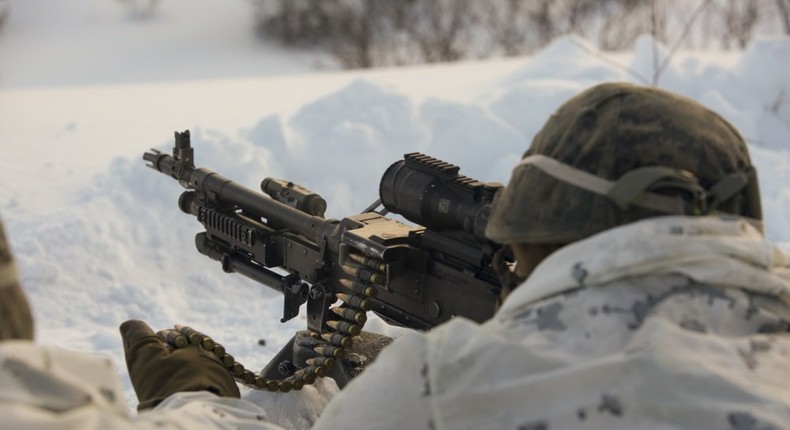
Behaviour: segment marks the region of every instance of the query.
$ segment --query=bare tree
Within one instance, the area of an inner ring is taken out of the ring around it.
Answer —
[[[338,0],[252,0],[255,13],[256,30],[261,37],[273,36],[287,45],[304,46],[314,45],[321,42],[329,33],[332,19],[329,12],[337,7]]]
[[[425,62],[456,61],[464,57],[463,38],[475,18],[467,13],[471,6],[471,0],[429,0],[416,2],[410,10],[411,15],[405,24],[406,30],[409,36],[416,44]]]
[[[345,68],[354,68],[450,61],[494,55],[519,55],[536,51],[561,34],[575,33],[598,38],[599,47],[605,50],[629,49],[640,34],[651,33],[655,39],[676,49],[682,45],[691,46],[693,37],[699,38],[698,46],[706,46],[710,40],[721,40],[722,46],[746,47],[762,18],[767,17],[766,4],[782,21],[786,33],[790,34],[790,0],[630,0],[250,0],[255,6],[257,27],[260,34],[278,39],[287,45],[317,47],[331,52]],[[701,25],[692,30],[697,18],[701,18]],[[148,0],[120,0],[143,2]]]
[[[493,47],[502,49],[505,55],[510,56],[522,54],[527,52],[527,43],[530,26],[530,18],[528,12],[529,0],[506,0],[485,2],[484,9],[482,14],[486,29],[490,36]]]
[[[384,5],[379,1],[346,1],[337,4],[337,8],[332,14],[333,18],[330,25],[331,43],[331,50],[345,68],[368,68],[374,66],[373,51],[377,41],[375,17],[379,16],[378,9]]]
[[[531,13],[536,35],[541,46],[547,44],[557,36],[558,34],[557,24],[552,14],[552,6],[555,2],[552,0],[536,0],[532,2],[534,4]]]
[[[9,10],[7,2],[4,0],[0,0],[0,28],[2,28],[9,14]]]
[[[778,15],[779,18],[782,23],[785,34],[790,35],[790,0],[776,0]]]
[[[544,46],[559,35],[572,33],[583,34],[589,29],[588,19],[608,4],[617,0],[490,0],[483,3],[487,5],[481,12],[493,43],[498,48],[506,55],[517,55],[532,52]]]
[[[558,3],[559,12],[558,16],[563,17],[564,15],[566,21],[565,30],[566,33],[585,34],[588,20],[597,12],[606,7],[612,1],[588,0],[563,0]]]
[[[668,7],[671,3],[665,0],[660,2],[656,0],[650,0],[650,9],[649,13],[650,17],[650,24],[651,34],[655,40],[665,43],[668,43],[667,27],[668,15]]]
[[[158,8],[160,4],[160,0],[119,0],[127,10],[130,18],[140,20],[146,20],[155,17]]]
[[[765,105],[765,109],[777,116],[781,110],[786,106],[790,106],[790,97],[786,92],[785,88],[780,88],[780,89],[773,101],[773,102],[766,106]]]
[[[722,42],[725,49],[729,49],[731,41],[734,39],[740,49],[744,49],[752,37],[757,23],[759,19],[759,0],[729,0],[725,3],[719,4],[717,8],[720,14],[726,30],[722,36]]]
[[[328,13],[331,18],[329,37],[330,49],[345,68],[363,68],[387,65],[400,65],[427,61],[416,54],[418,41],[411,38],[412,20],[411,16],[417,0],[401,0],[396,2],[389,0],[342,0],[337,2],[332,11]]]
[[[598,33],[598,42],[600,47],[605,50],[619,50],[630,48],[633,43],[639,35],[647,33],[652,33],[651,2],[643,2],[632,0],[616,0],[606,11],[604,15],[604,21]]]

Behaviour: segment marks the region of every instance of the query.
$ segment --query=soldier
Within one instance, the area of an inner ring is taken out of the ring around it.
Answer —
[[[163,338],[167,333],[156,334],[141,321],[127,321],[121,329],[133,384],[141,401],[141,409],[150,408],[168,398],[164,403],[151,412],[130,416],[119,378],[109,358],[39,346],[33,343],[33,321],[27,301],[19,283],[11,251],[0,221],[0,416],[2,429],[169,429],[272,429],[279,428],[265,422],[265,412],[254,405],[239,399],[239,392],[234,380],[217,360],[196,346],[175,350],[168,347]]]
[[[491,320],[481,325],[457,318],[429,333],[408,333],[394,342],[324,410],[317,428],[502,429],[790,429],[790,257],[763,238],[757,177],[741,135],[725,120],[692,100],[657,89],[621,84],[604,84],[589,89],[564,104],[547,122],[512,173],[509,184],[496,197],[486,232],[490,239],[512,247],[517,263],[514,274],[524,281],[515,289],[506,288],[503,304]]]

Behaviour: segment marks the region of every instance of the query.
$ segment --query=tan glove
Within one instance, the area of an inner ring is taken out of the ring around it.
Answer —
[[[172,394],[184,391],[208,391],[223,397],[240,397],[239,390],[233,378],[215,355],[199,346],[191,345],[175,350],[165,341],[167,332],[154,333],[146,323],[136,320],[130,320],[121,324],[120,328],[129,375],[139,401],[138,410],[152,408]]]

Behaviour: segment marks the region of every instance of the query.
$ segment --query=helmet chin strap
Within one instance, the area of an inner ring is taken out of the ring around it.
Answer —
[[[616,181],[608,180],[571,166],[544,155],[536,154],[523,159],[515,168],[536,168],[556,179],[585,190],[604,196],[622,210],[626,210],[633,205],[647,209],[672,215],[702,215],[715,214],[718,206],[731,198],[747,187],[757,187],[756,170],[750,166],[745,171],[728,174],[709,189],[703,188],[696,177],[690,172],[663,166],[654,166],[639,168],[625,174]],[[749,206],[749,221],[762,232],[762,222],[758,219],[761,215],[758,202],[746,202]],[[671,190],[676,192],[674,196],[659,194],[654,190]]]
[[[509,264],[508,260],[513,260],[511,245],[505,245],[493,254],[492,267],[499,279],[501,287],[499,299],[497,301],[497,308],[501,305],[504,300],[510,293],[513,290],[521,284],[526,278],[520,276],[515,272],[513,264]]]

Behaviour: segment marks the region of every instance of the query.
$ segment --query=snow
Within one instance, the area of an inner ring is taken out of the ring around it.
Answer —
[[[378,182],[386,167],[407,152],[420,151],[462,166],[462,173],[486,181],[507,182],[510,171],[544,121],[567,98],[596,83],[612,80],[640,82],[633,71],[652,80],[654,51],[650,37],[640,39],[631,53],[602,54],[585,41],[566,36],[530,58],[351,72],[315,70],[316,64],[327,62],[317,53],[289,53],[251,39],[244,2],[164,1],[159,15],[151,20],[133,20],[114,2],[22,0],[10,3],[11,16],[0,36],[0,145],[0,208],[37,321],[38,342],[108,355],[115,360],[133,405],[117,326],[130,317],[144,320],[157,330],[180,322],[208,332],[249,368],[262,368],[293,333],[307,325],[303,316],[281,325],[282,301],[279,294],[238,275],[228,275],[194,249],[193,237],[200,225],[176,206],[182,187],[145,166],[140,156],[151,146],[170,153],[174,130],[191,129],[196,162],[255,190],[266,175],[293,180],[321,194],[329,203],[327,216],[340,217],[361,211],[377,198]],[[767,237],[790,248],[790,39],[768,39],[755,42],[743,53],[679,52],[659,79],[659,85],[699,100],[735,124],[747,139],[761,182]],[[301,400],[277,400],[271,414],[287,421],[288,401],[308,402],[322,397],[311,387]],[[397,332],[374,318],[367,326],[383,334]],[[309,415],[291,423],[302,427],[309,419]],[[668,49],[659,46],[659,60]]]

